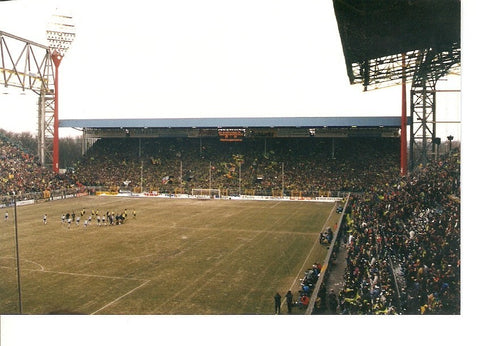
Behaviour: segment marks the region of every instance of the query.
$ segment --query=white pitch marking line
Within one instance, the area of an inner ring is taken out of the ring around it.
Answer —
[[[57,271],[47,270],[27,269],[23,269],[23,270],[36,272],[40,272],[47,273],[64,275],[77,276],[89,277],[100,278],[108,279],[123,280],[131,280],[138,281],[143,279],[135,278],[120,277],[112,276],[98,275],[94,274],[74,273]]]
[[[40,267],[40,271],[44,271],[45,269],[42,265],[36,262],[31,260],[25,259],[22,258],[21,261],[27,262],[31,263]],[[4,257],[0,257],[0,259],[6,259],[4,258],[10,259],[14,259],[14,257],[12,256],[2,256]],[[10,270],[10,267],[4,266],[1,267],[4,268],[9,268]],[[13,269],[15,269],[14,267]]]
[[[112,301],[94,312],[89,315],[94,315],[97,313],[113,304],[122,299],[126,296],[132,293],[138,289],[142,287],[151,281],[152,280],[147,280],[140,285],[134,288],[128,292]]]

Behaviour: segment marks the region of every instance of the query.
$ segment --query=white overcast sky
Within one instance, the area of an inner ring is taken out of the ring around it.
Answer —
[[[77,36],[60,67],[59,119],[96,118],[127,118],[309,116],[399,116],[401,111],[401,94],[400,87],[364,92],[361,86],[349,84],[332,1],[328,0],[246,0],[238,1],[216,0],[135,1],[85,0],[16,0],[0,2],[0,30],[46,44],[45,30],[52,14],[58,9],[74,16]],[[29,131],[37,133],[37,96],[31,92],[13,88],[6,89],[0,86],[0,100],[1,112],[9,115],[7,123],[3,115],[0,127],[12,131]],[[442,95],[438,103],[438,119],[459,120],[460,93]],[[439,130],[439,136],[445,137],[452,132],[459,133],[459,125],[453,125],[447,130]],[[460,88],[459,77],[456,83],[449,82],[448,88]]]

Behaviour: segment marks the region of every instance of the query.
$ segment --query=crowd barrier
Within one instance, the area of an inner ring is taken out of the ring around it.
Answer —
[[[337,224],[337,228],[334,233],[331,245],[328,250],[327,254],[322,265],[318,279],[316,283],[307,308],[304,315],[311,315],[313,311],[315,305],[316,297],[318,296],[319,290],[322,285],[328,276],[332,255],[338,248],[339,244],[338,240],[340,231],[342,228],[342,224],[344,219],[345,211],[348,205],[350,194],[346,197],[346,201],[341,214],[339,220]]]
[[[23,193],[15,196],[11,195],[5,195],[0,197],[0,208],[5,208],[10,207],[14,205],[14,199],[15,197],[17,206],[32,204],[40,202],[56,200],[79,197],[83,196],[88,195],[88,192],[82,191],[75,189],[63,189],[61,190],[47,191],[28,193]]]
[[[230,196],[212,197],[200,195],[183,194],[163,193],[154,192],[136,193],[131,192],[127,193],[107,191],[96,191],[94,195],[101,196],[133,197],[143,198],[141,197],[150,198],[166,198],[189,199],[194,199],[209,200],[213,199],[230,200],[241,200],[264,201],[300,201],[323,202],[334,202],[343,200],[344,197],[313,197],[315,198],[307,197],[300,198],[285,196],[282,197],[272,196],[244,195],[236,196]]]

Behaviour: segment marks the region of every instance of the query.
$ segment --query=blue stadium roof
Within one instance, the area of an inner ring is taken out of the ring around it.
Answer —
[[[155,119],[147,118],[125,119],[65,119],[59,121],[59,127],[70,128],[178,128],[224,128],[287,127],[306,127],[310,128],[319,127],[389,127],[400,128],[401,124],[401,117],[381,117],[370,117],[259,117],[215,118],[159,118]]]

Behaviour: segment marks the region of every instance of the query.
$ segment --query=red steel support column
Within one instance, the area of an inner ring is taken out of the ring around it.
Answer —
[[[55,67],[54,85],[55,91],[55,97],[54,118],[54,122],[53,145],[53,159],[52,157],[53,170],[55,173],[59,173],[59,92],[58,73],[60,62],[61,64],[62,56],[56,50],[52,54],[52,59],[54,63]]]
[[[406,87],[405,64],[405,56],[403,53],[402,58],[402,66],[403,70],[402,85],[402,103],[401,126],[401,142],[400,165],[400,172],[402,176],[405,176],[407,172],[407,133],[406,135],[407,120],[406,111],[407,113],[406,100]]]

